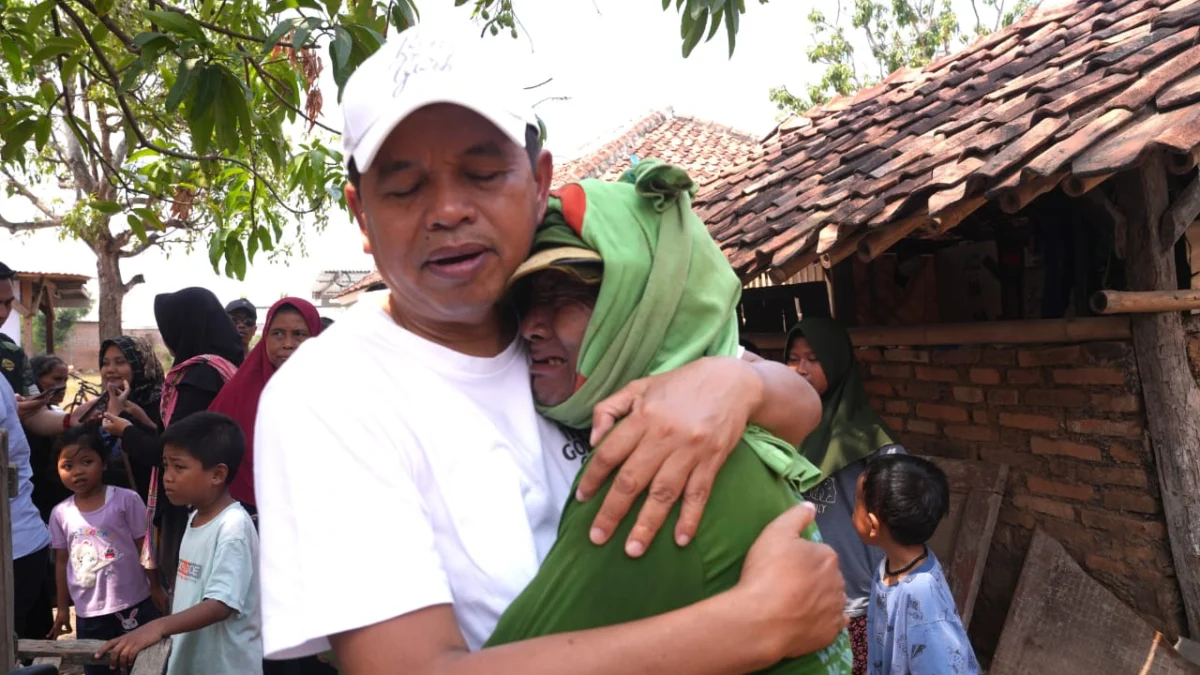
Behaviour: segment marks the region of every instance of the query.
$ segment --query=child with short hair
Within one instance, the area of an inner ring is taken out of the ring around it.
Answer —
[[[129,667],[139,652],[168,636],[173,640],[167,675],[261,675],[263,655],[257,569],[258,541],[253,522],[243,507],[230,495],[229,484],[236,474],[245,452],[245,439],[235,420],[218,413],[200,412],[174,423],[163,433],[164,459],[164,490],[171,503],[194,507],[181,545],[171,615],[149,623],[137,630],[105,644],[96,656],[108,653],[113,666]]]
[[[939,561],[926,544],[949,509],[949,486],[944,472],[930,461],[909,455],[884,455],[872,460],[858,480],[854,521],[855,530],[867,545],[879,547],[886,553],[874,580],[868,612],[868,675],[978,675],[980,670]]]
[[[140,566],[139,555],[146,525],[146,505],[134,490],[103,484],[107,450],[98,428],[79,426],[67,430],[56,443],[55,456],[60,481],[74,494],[53,508],[50,517],[51,546],[56,552],[57,617],[48,638],[53,639],[70,632],[70,606],[73,601],[76,608],[77,638],[109,640],[126,634],[160,616],[158,607],[166,608],[166,596],[157,582],[157,574]],[[106,666],[86,666],[85,675],[101,675],[113,672]]]

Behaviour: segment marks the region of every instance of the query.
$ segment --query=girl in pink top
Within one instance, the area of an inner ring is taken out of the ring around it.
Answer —
[[[159,608],[166,608],[166,597],[159,585],[155,574],[141,567],[139,555],[146,526],[146,506],[134,490],[106,485],[102,479],[107,452],[98,429],[93,426],[79,426],[64,432],[56,446],[57,467],[60,479],[73,495],[53,508],[50,519],[51,545],[56,552],[57,612],[55,624],[48,637],[52,639],[70,631],[69,605],[73,602],[76,608],[77,638],[107,640],[118,637],[159,616]],[[112,674],[107,666],[90,666],[84,669],[87,675]]]

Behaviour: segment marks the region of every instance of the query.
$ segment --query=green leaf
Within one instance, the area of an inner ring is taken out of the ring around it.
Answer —
[[[324,0],[326,13],[331,20],[335,20],[342,7],[343,0]]]
[[[34,139],[37,150],[41,152],[48,141],[52,130],[52,119],[48,116],[42,116],[35,123],[36,126]]]
[[[46,18],[52,10],[55,4],[55,0],[44,0],[32,7],[26,20],[26,26],[32,30],[38,30],[42,29]]]
[[[221,232],[217,231],[211,237],[209,243],[209,259],[215,273],[220,274],[219,263],[223,256],[224,250],[225,238]]]
[[[255,256],[258,251],[259,245],[259,241],[257,235],[257,227],[256,230],[252,231],[248,239],[248,260],[252,263]]]
[[[225,250],[226,270],[226,276],[231,276],[240,280],[244,280],[247,266],[246,256],[244,247],[241,241],[234,234],[231,239],[226,240]]]
[[[164,230],[165,227],[158,215],[153,209],[146,207],[136,207],[131,210],[142,220],[144,225],[150,226],[157,230]]]
[[[7,34],[0,34],[0,47],[13,74],[18,79],[22,77],[23,73],[22,61],[19,44]]]
[[[169,91],[166,100],[166,111],[171,114],[176,111],[186,95],[192,91],[196,84],[196,65],[199,61],[199,57],[189,59],[181,59],[177,68],[176,79]]]
[[[738,30],[739,18],[739,11],[731,11],[726,13],[725,20],[727,33],[729,52],[730,59],[735,51],[736,35]]]
[[[293,48],[298,50],[304,48],[307,44],[308,39],[311,33],[319,27],[324,22],[320,19],[315,17],[311,17],[304,20],[299,27],[296,28],[292,43]]]
[[[91,201],[90,205],[93,209],[107,215],[113,215],[121,212],[123,208],[121,205],[115,202],[101,200]]]
[[[4,148],[0,150],[0,161],[7,162],[14,161],[19,155],[23,157],[23,147],[36,131],[36,122],[32,120],[25,120],[4,133],[5,143]]]
[[[684,40],[682,52],[684,58],[687,58],[699,42],[704,33],[708,18],[708,12],[705,8],[700,14],[691,27],[690,31],[687,35]]]
[[[273,250],[274,244],[269,229],[264,227],[260,227],[257,232],[257,237],[259,240],[261,250],[266,251]]]
[[[62,77],[68,80],[72,79],[79,65],[85,56],[84,52],[80,51],[67,58],[63,63],[61,70]]]
[[[44,46],[34,53],[30,59],[31,63],[36,65],[44,62],[52,58],[74,51],[81,47],[80,43],[75,40],[64,38],[50,38],[44,41]]]
[[[395,3],[392,8],[391,17],[393,25],[399,33],[413,26],[417,23],[417,18],[414,7],[410,4],[408,0],[394,0]]]
[[[665,11],[669,9],[671,2],[671,0],[663,0],[663,11]]]
[[[303,19],[293,17],[284,19],[277,23],[265,41],[263,49],[264,52],[269,51],[277,45],[282,37],[294,29]]]
[[[125,72],[119,86],[119,92],[124,93],[132,90],[136,88],[144,71],[145,62],[141,59],[137,59]]]
[[[132,231],[139,240],[144,243],[147,241],[147,236],[144,224],[140,218],[134,215],[128,215],[126,218],[127,223]]]
[[[103,16],[107,15],[111,10],[114,4],[114,0],[97,0],[95,4],[98,15]]]
[[[206,37],[202,28],[194,19],[181,13],[170,11],[142,10],[143,15],[148,19],[167,31],[202,41],[206,41]]]
[[[189,121],[207,115],[210,111],[220,89],[222,76],[219,68],[205,65],[198,75],[198,82],[195,93],[191,100],[188,111]]]
[[[711,41],[722,25],[722,19],[723,17],[724,9],[723,7],[716,10],[711,19],[709,31],[705,39],[705,43]]]
[[[214,113],[210,110],[208,112],[193,119],[189,117],[188,122],[193,145],[195,152],[202,155],[207,154],[212,142],[215,119]]]
[[[347,67],[353,45],[353,39],[350,33],[346,29],[341,26],[334,27],[334,37],[330,44],[330,52],[335,71]]]

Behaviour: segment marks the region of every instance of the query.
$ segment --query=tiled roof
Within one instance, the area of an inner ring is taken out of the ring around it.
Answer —
[[[750,135],[718,124],[675,114],[669,109],[652,113],[642,118],[621,135],[587,154],[555,168],[554,186],[559,186],[586,178],[617,179],[629,168],[631,155],[644,159],[653,157],[684,167],[698,184],[703,185],[735,165],[761,155],[761,147],[757,139]],[[338,293],[338,297],[348,297],[383,281],[378,272],[373,271],[357,283]]]
[[[765,155],[708,184],[696,203],[719,243],[743,279],[767,271],[781,278],[826,255],[825,263],[855,252],[869,258],[907,234],[934,236],[946,231],[989,200],[1011,213],[1061,183],[1068,194],[1080,195],[1113,173],[1137,166],[1151,150],[1165,150],[1170,164],[1182,171],[1194,166],[1200,134],[1200,0],[1079,0],[1029,13],[1018,22],[918,71],[901,69],[876,86],[784,122],[765,142]]]
[[[338,297],[360,283],[366,277],[373,273],[368,270],[325,270],[318,273],[312,289],[312,299],[317,300]]]
[[[674,113],[668,109],[649,114],[638,121],[628,130],[584,156],[568,161],[555,169],[554,185],[559,186],[586,178],[617,179],[631,166],[631,155],[643,159],[654,157],[685,168],[697,184],[702,185],[718,177],[725,170],[762,154],[758,138],[722,125]]]

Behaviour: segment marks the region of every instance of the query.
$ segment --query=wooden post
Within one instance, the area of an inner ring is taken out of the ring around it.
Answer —
[[[13,551],[9,498],[10,494],[7,432],[0,428],[0,470],[5,474],[0,482],[0,671],[6,672],[16,665],[16,640],[14,608]]]
[[[1200,635],[1200,526],[1200,472],[1200,391],[1190,371],[1181,319],[1178,313],[1133,314],[1131,328],[1151,440],[1157,467],[1175,571],[1180,587],[1190,635]],[[1175,260],[1170,252],[1165,254],[1159,226],[1169,207],[1165,159],[1160,152],[1152,154],[1141,168],[1120,174],[1117,185],[1120,204],[1127,217],[1126,273],[1129,291],[1174,291],[1177,287]]]

